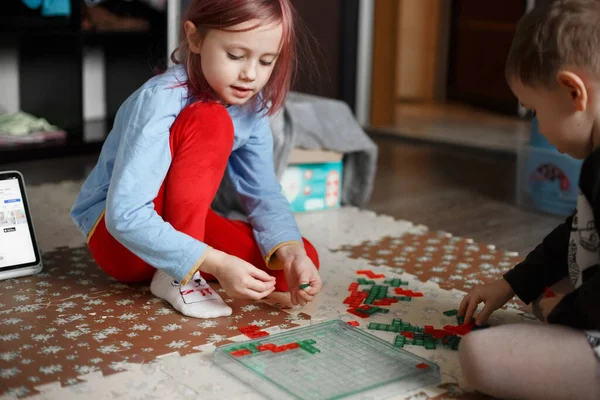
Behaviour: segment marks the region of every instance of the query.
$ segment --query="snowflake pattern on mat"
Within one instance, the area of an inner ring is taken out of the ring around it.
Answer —
[[[371,265],[376,266],[381,264],[381,258],[385,258],[385,264],[393,268],[401,268],[408,273],[418,276],[421,281],[430,281],[438,283],[442,289],[456,289],[466,291],[476,285],[498,279],[510,268],[521,260],[516,253],[497,251],[493,245],[479,244],[472,239],[456,237],[442,232],[427,232],[421,235],[411,234],[404,235],[402,239],[387,237],[377,241],[368,241],[356,246],[343,246],[337,250],[348,254],[350,258],[356,259],[361,258],[366,259]],[[402,243],[411,244],[407,246],[401,246]]]
[[[213,285],[234,310],[233,316],[210,321],[184,317],[165,302],[151,294],[147,285],[130,285],[119,283],[103,274],[95,264],[86,248],[61,248],[44,255],[44,273],[25,279],[0,281],[0,342],[5,350],[0,352],[0,368],[1,374],[0,397],[10,393],[21,396],[35,394],[35,387],[54,382],[69,385],[81,382],[77,377],[94,371],[115,372],[123,370],[128,363],[150,362],[159,356],[176,351],[182,355],[198,352],[193,348],[210,343],[226,344],[240,332],[229,327],[249,325],[253,321],[260,322],[265,328],[283,324],[286,313],[266,304],[228,298],[218,285]]]

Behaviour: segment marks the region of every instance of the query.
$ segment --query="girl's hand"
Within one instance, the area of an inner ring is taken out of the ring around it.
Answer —
[[[275,278],[245,261],[239,258],[211,248],[206,258],[200,268],[204,272],[211,274],[216,277],[223,288],[231,298],[259,300],[271,294],[275,289]]]
[[[276,251],[276,256],[284,264],[284,272],[291,296],[291,301],[293,305],[299,305],[303,306],[312,301],[322,288],[322,282],[318,271],[311,259],[307,255],[305,250],[300,244],[291,244],[282,247]],[[310,286],[304,289],[298,289],[301,284],[309,284]]]
[[[485,305],[484,309],[477,315],[475,323],[480,325],[487,321],[492,312],[505,305],[515,294],[509,284],[503,278],[491,283],[476,287],[469,292],[463,299],[459,307],[458,316],[465,316],[465,323],[469,323],[473,317],[479,303],[483,302]]]

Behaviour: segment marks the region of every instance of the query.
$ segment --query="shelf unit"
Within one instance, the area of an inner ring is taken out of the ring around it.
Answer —
[[[85,7],[80,0],[71,0],[71,17],[42,17],[38,11],[30,10],[18,0],[5,0],[8,4],[0,19],[0,46],[17,46],[20,110],[42,118],[67,131],[67,138],[63,141],[51,141],[47,143],[0,147],[0,163],[22,161],[40,158],[57,157],[98,151],[111,126],[119,106],[134,91],[162,68],[166,68],[167,56],[166,15],[148,31],[85,31],[81,29],[81,7]],[[101,49],[103,54],[105,83],[104,90],[106,117],[101,120],[86,121],[84,117],[84,92],[83,73],[84,51],[89,48]],[[93,140],[87,140],[85,133],[89,130],[97,131]]]

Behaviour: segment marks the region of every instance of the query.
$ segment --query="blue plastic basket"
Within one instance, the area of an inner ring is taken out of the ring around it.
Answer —
[[[582,162],[559,152],[537,131],[537,121],[534,117],[532,125],[532,134],[529,146],[524,146],[518,149],[517,188],[517,204],[525,206],[529,206],[541,211],[556,215],[567,216],[575,210],[577,203],[579,176]]]

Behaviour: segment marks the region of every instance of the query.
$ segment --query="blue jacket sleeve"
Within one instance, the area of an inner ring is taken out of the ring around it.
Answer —
[[[255,237],[267,265],[273,252],[283,243],[292,242],[302,243],[302,238],[297,226],[288,201],[282,193],[281,186],[276,177],[273,160],[273,139],[269,123],[269,118],[265,115],[257,119],[247,143],[232,153],[228,167],[228,172],[247,212],[249,221],[253,228]]]
[[[171,159],[169,138],[170,128],[181,108],[181,100],[170,95],[170,91],[157,89],[143,89],[123,105],[117,115],[113,129],[122,129],[122,138],[118,148],[111,180],[107,196],[105,220],[107,228],[114,238],[147,263],[164,271],[175,279],[184,282],[188,280],[202,262],[207,245],[175,229],[161,218],[154,209],[154,201],[170,167]]]

